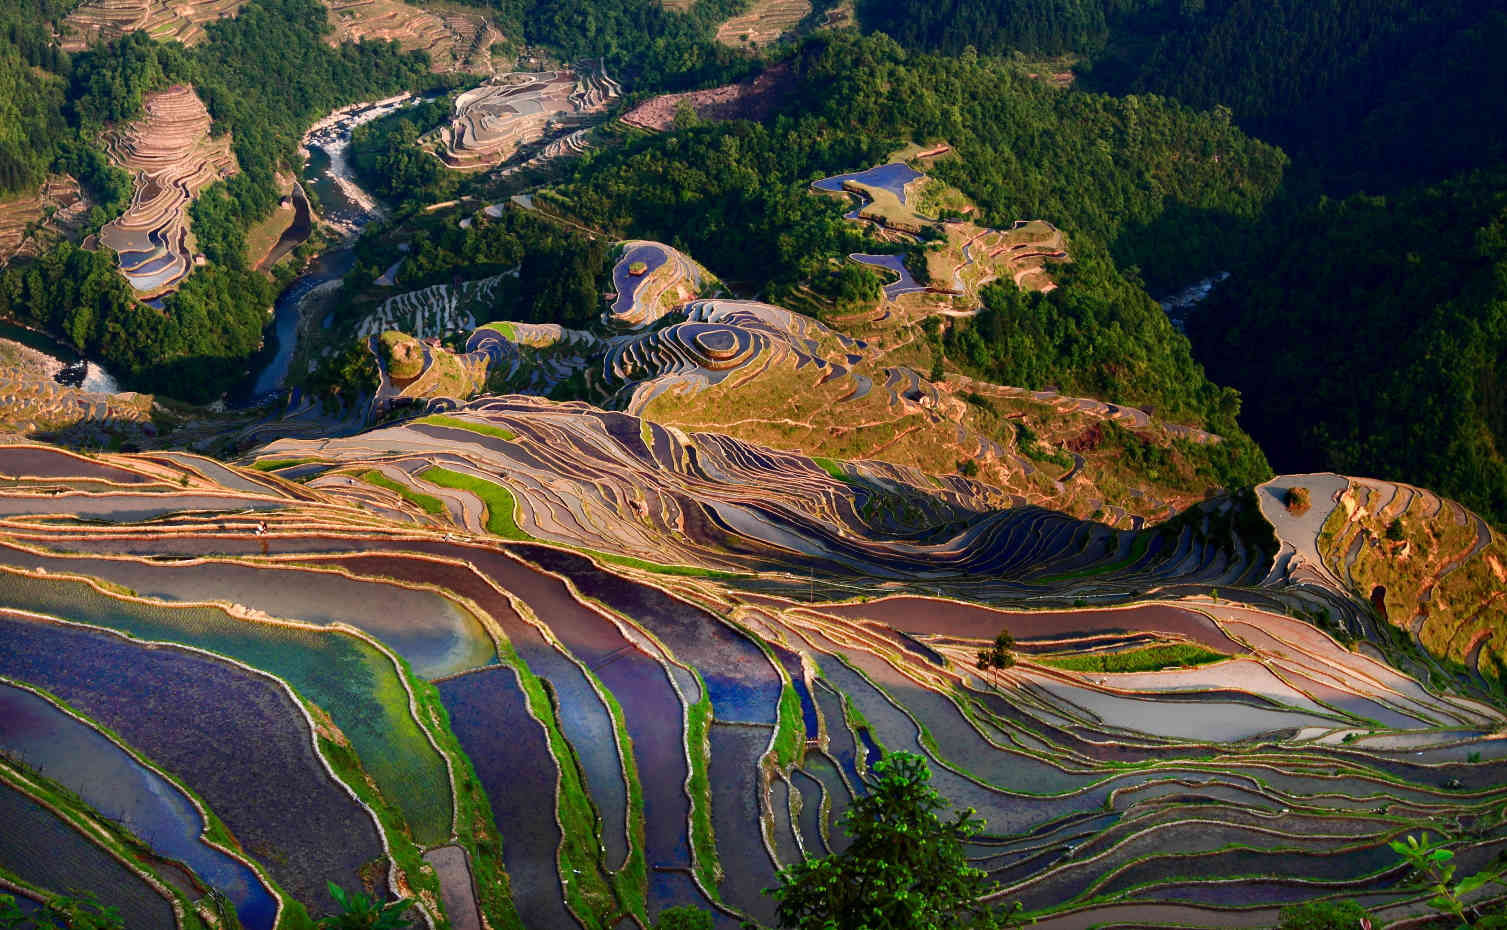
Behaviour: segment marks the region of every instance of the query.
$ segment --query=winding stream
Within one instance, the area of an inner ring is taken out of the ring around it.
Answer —
[[[365,226],[386,216],[384,209],[376,197],[359,186],[347,156],[354,129],[417,101],[410,93],[380,101],[357,104],[335,110],[308,130],[301,143],[307,157],[301,180],[317,197],[320,219],[344,238],[340,246],[320,256],[308,271],[293,281],[277,298],[268,341],[275,351],[255,376],[244,396],[248,405],[267,399],[282,388],[288,376],[306,298],[326,285],[340,281],[355,263],[351,246]]]
[[[1196,282],[1158,301],[1164,311],[1177,329],[1181,331],[1184,327],[1185,321],[1189,313],[1207,298],[1214,288],[1230,276],[1229,271],[1222,271]]]
[[[47,334],[7,321],[0,321],[0,338],[11,340],[48,356],[57,363],[59,370],[73,366],[84,360],[77,352]],[[96,362],[88,360],[86,373],[81,384],[75,385],[84,391],[102,393],[119,393],[120,389],[115,379],[109,372]]]

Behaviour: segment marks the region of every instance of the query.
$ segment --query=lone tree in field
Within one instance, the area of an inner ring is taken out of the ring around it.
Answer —
[[[766,891],[778,898],[778,925],[793,930],[990,930],[1008,925],[1013,910],[986,905],[978,899],[995,888],[984,872],[970,867],[965,860],[964,841],[980,832],[985,824],[969,809],[944,822],[937,813],[948,806],[929,785],[930,773],[922,757],[897,751],[876,763],[869,794],[854,801],[842,822],[853,843],[845,852],[820,859],[810,859],[780,871],[780,887]]]
[[[1013,652],[1015,642],[1012,635],[1006,630],[1001,630],[990,649],[977,651],[976,666],[990,676],[992,681],[991,669],[1003,670],[1014,666],[1016,662]]]

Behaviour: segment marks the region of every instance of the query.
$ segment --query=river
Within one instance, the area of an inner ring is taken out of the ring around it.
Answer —
[[[17,342],[45,355],[57,363],[58,372],[86,360],[70,347],[58,341],[48,334],[7,321],[0,321],[0,338]],[[120,389],[114,377],[97,362],[87,360],[87,370],[81,384],[74,385],[85,391],[101,393],[119,393]],[[55,381],[57,373],[53,371]]]
[[[1196,282],[1158,301],[1173,324],[1179,331],[1183,330],[1188,313],[1209,296],[1215,286],[1230,277],[1229,271],[1222,271]]]
[[[385,211],[378,199],[359,185],[347,157],[353,131],[357,127],[417,101],[413,95],[405,94],[379,101],[356,104],[336,110],[310,128],[301,141],[306,157],[302,178],[306,187],[313,190],[319,204],[320,221],[343,237],[339,246],[321,255],[308,271],[293,281],[277,298],[274,308],[274,319],[265,339],[273,352],[255,375],[241,395],[243,405],[253,405],[269,398],[283,387],[287,379],[307,298],[316,291],[326,292],[324,285],[341,280],[355,262],[351,246],[365,226],[386,216]]]

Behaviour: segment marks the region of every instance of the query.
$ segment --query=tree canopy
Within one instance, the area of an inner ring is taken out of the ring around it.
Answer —
[[[938,815],[949,806],[929,784],[930,772],[921,756],[901,752],[888,755],[875,764],[867,793],[855,800],[844,816],[843,827],[853,842],[844,852],[819,859],[809,859],[780,871],[780,887],[768,891],[777,898],[779,926],[796,930],[929,930],[940,927],[975,930],[1005,926],[1013,910],[979,900],[993,889],[985,873],[966,864],[964,842],[981,831],[984,825],[971,809],[959,811],[946,819]]]

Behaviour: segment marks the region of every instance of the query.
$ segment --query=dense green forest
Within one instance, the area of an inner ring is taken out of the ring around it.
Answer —
[[[1116,94],[1151,93],[1174,98],[1199,109],[1227,106],[1243,129],[1288,151],[1327,192],[1380,191],[1485,166],[1507,154],[1507,142],[1498,129],[1507,113],[1507,70],[1500,67],[1498,51],[1507,44],[1507,3],[1448,0],[1423,4],[1411,0],[896,0],[858,0],[858,14],[864,30],[885,32],[907,48],[960,55],[970,48],[987,55],[1071,55],[1086,87]]]
[[[418,145],[419,137],[448,120],[454,98],[447,96],[415,104],[356,128],[352,135],[350,151],[352,165],[364,187],[403,213],[450,198],[461,180],[460,173],[448,170],[436,157]]]
[[[1446,0],[1421,4],[1411,0],[1206,0],[1197,14],[1127,30],[1122,53],[1108,55],[1090,71],[1089,84],[1119,93],[1149,92],[1173,96],[1195,107],[1228,106],[1246,131],[1281,145],[1331,194],[1364,189],[1374,193],[1491,164],[1507,153],[1507,139],[1499,129],[1507,115],[1507,68],[1501,67],[1500,50],[1507,45],[1507,3]]]
[[[1189,331],[1199,355],[1217,379],[1241,390],[1248,399],[1243,421],[1281,470],[1329,469],[1414,482],[1454,497],[1502,524],[1507,522],[1507,277],[1507,171],[1497,170],[1384,198],[1358,196],[1342,201],[1326,201],[1291,222],[1301,236],[1277,230],[1189,320]]]
[[[628,82],[635,91],[670,90],[725,81],[749,71],[753,65],[748,57],[713,40],[717,25],[749,6],[749,0],[697,0],[684,12],[670,9],[659,0],[462,0],[488,9],[514,48],[536,47],[570,61],[586,58],[600,59],[612,75]]]
[[[1148,0],[912,0],[857,0],[856,7],[860,22],[866,30],[883,32],[910,48],[958,54],[970,47],[984,55],[1004,55],[1017,50],[1037,54],[1087,53],[1101,49],[1110,38],[1110,20]]]

